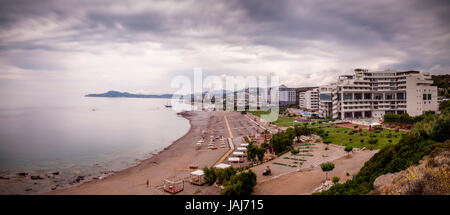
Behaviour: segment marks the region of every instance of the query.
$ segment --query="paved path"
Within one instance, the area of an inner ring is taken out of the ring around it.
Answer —
[[[228,143],[229,143],[229,147],[230,147],[229,151],[225,154],[217,161],[215,165],[222,163],[234,150],[234,145],[232,140],[233,136],[226,116],[225,114],[224,117],[229,134]]]

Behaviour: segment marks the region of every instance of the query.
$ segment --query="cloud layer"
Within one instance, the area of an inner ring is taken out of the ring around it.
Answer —
[[[125,91],[162,93],[175,91],[170,86],[170,80],[177,75],[192,75],[192,68],[201,67],[206,75],[266,75],[273,73],[279,75],[282,82],[291,87],[316,86],[334,81],[338,74],[351,73],[352,69],[360,67],[374,70],[394,69],[403,70],[412,69],[441,74],[450,73],[450,4],[446,1],[422,1],[418,0],[378,1],[323,1],[319,0],[289,1],[233,0],[225,1],[70,1],[12,0],[0,2],[0,84],[2,91],[32,90],[74,92],[86,93],[112,89]]]

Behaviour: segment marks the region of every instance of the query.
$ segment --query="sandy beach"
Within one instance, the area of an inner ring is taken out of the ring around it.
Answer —
[[[219,188],[212,186],[198,186],[190,184],[189,179],[190,172],[195,171],[189,166],[194,165],[200,168],[212,166],[223,160],[226,164],[226,155],[230,153],[230,147],[218,148],[214,150],[208,149],[204,146],[199,150],[195,149],[195,144],[203,136],[222,136],[226,139],[230,138],[235,146],[243,136],[261,132],[265,128],[250,117],[244,116],[237,112],[197,112],[189,112],[184,117],[190,121],[191,127],[189,132],[159,153],[135,166],[115,173],[102,179],[86,182],[73,187],[47,192],[42,194],[157,194],[161,195],[170,194],[163,190],[164,179],[175,177],[184,180],[184,190],[176,194],[187,195],[197,194],[202,195],[213,195],[220,194]],[[282,162],[293,166],[296,162],[289,158],[289,152],[273,160],[251,168],[257,174],[258,182],[253,194],[311,194],[325,179],[325,174],[320,169],[320,163],[331,161],[336,164],[336,168],[330,173],[328,177],[339,176],[342,182],[350,178],[352,174],[356,174],[364,164],[377,151],[358,151],[347,157],[343,146],[333,145],[328,146],[322,143],[313,143],[312,147],[311,156],[302,158],[306,159],[297,167],[278,165]],[[262,171],[269,165],[272,170],[273,176],[262,176]],[[150,183],[147,188],[147,179]],[[350,177],[345,174],[350,173]]]
[[[175,177],[185,179],[183,191],[176,194],[219,194],[219,189],[213,186],[201,186],[191,185],[188,181],[189,175],[192,169],[188,169],[190,165],[195,165],[201,168],[214,165],[229,151],[229,147],[212,150],[208,149],[204,146],[199,150],[195,150],[195,143],[201,139],[202,132],[210,130],[215,132],[213,136],[236,137],[252,134],[263,131],[254,122],[237,112],[196,112],[191,112],[185,117],[190,121],[191,127],[188,133],[179,139],[159,153],[135,166],[115,173],[101,180],[94,180],[69,188],[48,192],[42,194],[169,194],[162,189],[163,184],[165,179]],[[147,189],[146,183],[148,179],[150,185]],[[229,129],[225,121],[225,116],[227,118]]]

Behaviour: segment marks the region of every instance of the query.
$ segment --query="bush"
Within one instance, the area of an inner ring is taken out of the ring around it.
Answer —
[[[231,167],[223,169],[219,169],[215,168],[215,170],[216,180],[218,184],[223,184],[224,182],[229,181],[232,176],[236,174],[237,170],[235,168]]]
[[[413,124],[417,122],[422,121],[424,118],[424,116],[422,115],[414,117],[412,117],[407,114],[385,114],[384,117],[384,122],[387,123],[406,124]]]
[[[354,127],[355,129],[359,127],[358,125],[354,125]]]
[[[368,143],[372,145],[374,145],[378,143],[378,139],[372,139],[372,138],[368,140]]]
[[[335,175],[332,179],[333,184],[337,184],[339,182],[340,178],[336,176]]]
[[[332,141],[327,139],[328,140],[324,140],[323,142],[324,144],[328,144],[332,143]]]
[[[352,151],[353,149],[354,148],[350,146],[346,146],[344,149],[347,153]]]
[[[208,168],[209,167],[204,167],[203,169],[204,173],[204,177],[205,181],[209,184],[207,185],[212,185],[216,180],[216,174],[215,169],[214,167]]]
[[[249,195],[252,193],[253,189],[257,182],[257,177],[255,173],[250,170],[246,171],[248,172],[241,172],[240,174],[234,175],[231,177],[229,181],[225,183],[225,187],[222,193],[222,194],[227,195]]]
[[[324,195],[344,195],[367,194],[373,189],[373,183],[376,178],[384,174],[398,172],[418,163],[423,157],[432,153],[432,151],[444,148],[450,149],[450,141],[443,143],[439,143],[443,135],[447,135],[449,129],[445,123],[437,123],[438,118],[444,122],[450,118],[449,112],[443,113],[438,116],[425,114],[424,119],[414,125],[414,130],[411,130],[408,134],[403,136],[397,145],[390,145],[382,149],[366,162],[357,175],[343,184],[336,184],[329,189],[320,193]],[[419,193],[423,191],[420,184],[412,185],[410,193]],[[434,133],[436,135],[430,135]]]
[[[270,139],[270,143],[273,149],[276,154],[279,154],[286,151],[291,149],[292,147],[292,141],[296,135],[294,129],[290,128],[288,128],[285,132],[281,132],[273,135],[274,136]]]

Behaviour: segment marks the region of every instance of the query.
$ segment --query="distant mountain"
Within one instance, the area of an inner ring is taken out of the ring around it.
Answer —
[[[173,94],[152,95],[140,94],[134,94],[126,92],[111,91],[107,91],[109,92],[98,94],[89,94],[84,96],[87,97],[118,97],[137,98],[172,98]]]

